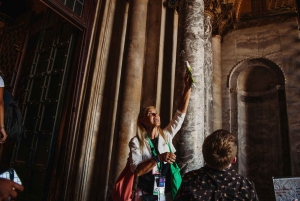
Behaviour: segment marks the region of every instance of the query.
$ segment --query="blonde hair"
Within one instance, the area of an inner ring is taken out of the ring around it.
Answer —
[[[140,120],[145,117],[147,116],[149,110],[152,109],[157,109],[153,106],[149,106],[145,108],[143,108],[141,109],[137,120],[137,130],[136,137],[138,138],[140,145],[140,146],[142,153],[145,147],[145,140],[147,133],[146,128],[142,122]],[[167,144],[167,140],[166,136],[163,131],[160,127],[158,127],[158,131],[159,135],[161,135]]]

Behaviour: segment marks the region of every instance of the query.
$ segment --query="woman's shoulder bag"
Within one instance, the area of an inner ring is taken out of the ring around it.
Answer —
[[[133,191],[134,175],[130,169],[129,159],[128,159],[125,167],[119,176],[114,186],[112,194],[113,201],[131,201],[132,199]]]
[[[175,198],[178,191],[181,185],[182,181],[182,177],[180,172],[180,168],[176,162],[175,162],[171,164],[170,165],[171,181],[171,186],[172,196],[173,200]],[[169,149],[172,154],[172,150],[170,145],[168,142]]]

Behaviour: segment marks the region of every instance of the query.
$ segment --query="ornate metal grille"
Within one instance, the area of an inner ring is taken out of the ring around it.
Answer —
[[[5,24],[0,41],[1,44],[0,49],[0,68],[3,72],[5,76],[4,76],[6,87],[13,89],[17,78],[18,72],[21,66],[21,58],[23,50],[24,43],[26,38],[26,35],[29,29],[30,21],[30,16],[22,18],[22,21],[18,21],[14,23],[9,23]]]

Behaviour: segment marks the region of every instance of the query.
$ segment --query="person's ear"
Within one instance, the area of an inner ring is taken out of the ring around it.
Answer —
[[[233,163],[231,164],[236,163],[237,159],[235,156],[232,162]]]

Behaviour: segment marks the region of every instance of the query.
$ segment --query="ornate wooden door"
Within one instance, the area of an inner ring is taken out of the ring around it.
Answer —
[[[24,125],[27,129],[26,133],[27,137],[16,145],[12,162],[14,166],[19,173],[25,187],[25,191],[19,197],[20,200],[45,200],[49,186],[54,155],[56,148],[61,115],[64,105],[64,96],[70,70],[70,66],[73,61],[73,57],[76,47],[76,39],[79,30],[52,11],[48,10],[44,16],[42,25],[39,31],[33,37],[39,37],[30,39],[36,40],[36,46],[32,61],[24,95],[23,100],[22,110],[24,118]]]

